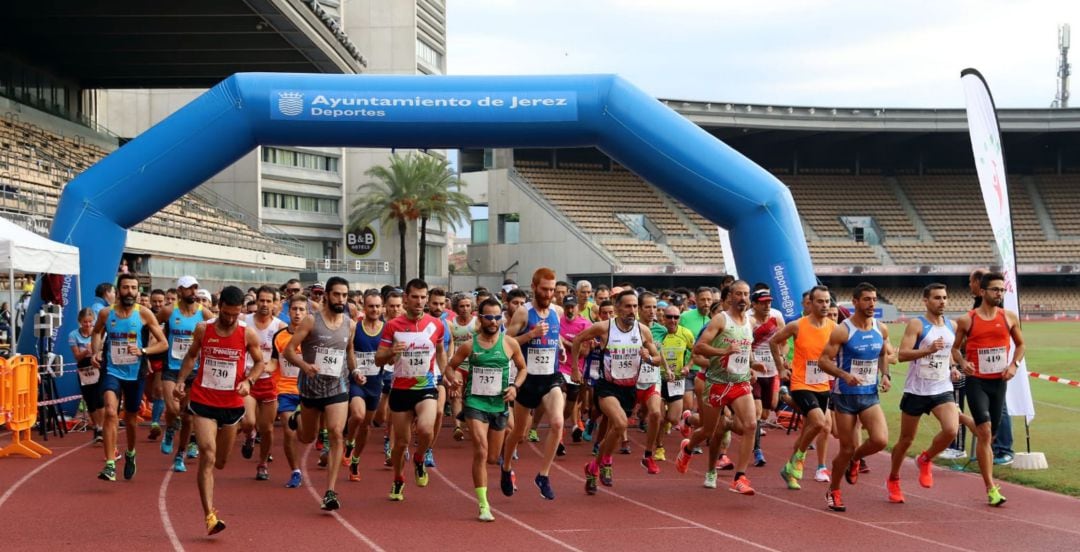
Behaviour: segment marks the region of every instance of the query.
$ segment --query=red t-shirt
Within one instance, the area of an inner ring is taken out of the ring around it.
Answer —
[[[393,367],[392,389],[413,390],[434,389],[439,373],[436,363],[436,345],[443,340],[444,324],[438,319],[425,313],[420,319],[414,321],[403,315],[386,322],[380,344],[392,348],[395,342],[404,342],[409,347],[398,358]]]
[[[236,388],[245,376],[245,365],[247,353],[245,336],[246,326],[238,320],[237,326],[228,336],[223,337],[218,334],[215,323],[207,322],[201,345],[199,369],[191,390],[191,400],[203,405],[219,408],[244,408],[243,398],[236,392]]]

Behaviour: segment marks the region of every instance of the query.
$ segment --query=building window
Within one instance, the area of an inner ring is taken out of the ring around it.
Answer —
[[[470,207],[471,229],[471,244],[489,244],[488,217],[488,207],[485,205],[475,205]]]
[[[331,198],[321,198],[273,192],[263,192],[263,207],[333,215],[338,213],[340,200]]]
[[[417,39],[417,58],[433,68],[441,71],[443,66],[442,63],[443,55],[430,45],[420,39]]]
[[[520,220],[519,213],[499,214],[499,231],[500,243],[509,244],[519,244]]]
[[[339,173],[339,158],[335,157],[271,147],[262,147],[262,160],[267,163],[278,165],[335,173]]]
[[[444,246],[427,244],[425,247],[425,276],[438,276],[442,274],[443,268],[446,263]]]

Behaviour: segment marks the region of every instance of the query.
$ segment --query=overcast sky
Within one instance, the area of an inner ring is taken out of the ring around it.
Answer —
[[[1071,23],[1080,44],[1080,1],[1008,2],[996,0],[964,0],[861,2],[841,0],[741,0],[448,0],[448,73],[453,74],[542,74],[617,73],[660,98],[794,105],[870,107],[963,107],[959,73],[965,67],[977,67],[987,79],[999,107],[1048,107],[1056,91],[1058,24]],[[1073,65],[1080,73],[1080,53],[1073,49]],[[1074,93],[1073,105],[1080,108],[1080,93]]]

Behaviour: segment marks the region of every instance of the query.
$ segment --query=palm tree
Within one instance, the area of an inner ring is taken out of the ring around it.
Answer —
[[[404,289],[406,281],[406,234],[408,222],[417,220],[422,215],[419,208],[421,184],[419,156],[412,154],[402,157],[394,153],[388,166],[373,166],[364,173],[375,180],[366,183],[359,187],[358,196],[352,203],[350,218],[351,222],[350,231],[357,232],[375,221],[395,221],[400,238],[399,261],[399,285]]]
[[[426,266],[426,241],[427,224],[430,219],[436,218],[446,223],[456,225],[470,221],[469,208],[471,204],[470,198],[465,194],[460,192],[460,182],[446,160],[424,154],[419,162],[421,177],[419,181],[421,188],[418,208],[420,215],[419,256],[418,269],[420,278],[424,278]]]

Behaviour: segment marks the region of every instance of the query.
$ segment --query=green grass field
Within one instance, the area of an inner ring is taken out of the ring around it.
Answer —
[[[1003,480],[1080,497],[1080,388],[1029,378],[1037,415],[1030,424],[1031,450],[1045,453],[1049,466],[1047,470],[1017,470],[1006,467],[995,467],[995,476]],[[1027,370],[1080,381],[1080,323],[1060,322],[1026,322],[1023,327],[1027,351]],[[894,442],[899,432],[899,403],[908,366],[904,363],[892,367],[895,388],[881,397],[890,427],[890,442]],[[937,430],[936,421],[931,417],[924,417],[915,443],[909,452],[912,457],[923,449]],[[1017,453],[1026,451],[1025,433],[1022,417],[1013,417],[1014,449]],[[890,338],[897,346],[903,334],[903,324],[891,324]],[[968,470],[977,472],[977,467],[973,461]],[[951,462],[938,460],[944,465]]]

